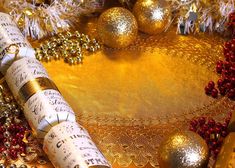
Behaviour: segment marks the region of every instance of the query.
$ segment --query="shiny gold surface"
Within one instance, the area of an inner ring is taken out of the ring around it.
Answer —
[[[137,24],[135,18],[131,12],[124,8],[118,7],[114,7],[107,10],[103,13],[101,15],[99,18],[98,23],[98,32],[97,32],[102,42],[106,45],[110,47],[117,48],[121,48],[126,47],[133,43],[137,36],[138,29]]]
[[[43,77],[39,77],[29,81],[20,88],[19,93],[20,99],[18,99],[22,101],[22,104],[25,104],[28,99],[33,95],[38,92],[41,91],[49,89],[58,90],[54,82],[47,78]]]
[[[234,107],[234,103],[225,98],[213,99],[204,94],[204,87],[208,81],[217,79],[217,75],[214,71],[215,62],[222,56],[222,47],[223,41],[220,37],[204,34],[197,36],[182,36],[176,35],[175,31],[169,31],[166,33],[150,37],[144,35],[140,35],[134,44],[127,48],[118,50],[107,48],[91,56],[87,57],[83,65],[73,66],[69,66],[61,61],[54,61],[50,63],[44,63],[45,66],[53,80],[76,113],[79,121],[89,132],[103,153],[114,167],[140,167],[144,166],[151,167],[159,167],[157,158],[158,156],[157,152],[160,142],[171,133],[176,130],[183,129],[188,129],[188,122],[191,118],[203,115],[214,117],[215,119],[222,120],[226,113]],[[84,25],[80,30],[86,32],[89,30],[94,36],[96,31],[93,23],[90,22]]]
[[[233,111],[231,119],[229,124],[228,127],[229,132],[235,132],[235,112]]]
[[[150,34],[157,34],[163,32],[167,27],[171,19],[171,15],[170,11],[169,6],[165,0],[138,0],[135,4],[133,9],[133,13],[135,16],[137,20],[138,26],[140,31]]]
[[[193,132],[189,131],[184,131],[186,132],[177,132],[171,135],[166,139],[163,142],[160,146],[158,151],[159,155],[159,161],[160,167],[165,168],[203,168],[207,167],[207,165],[209,157],[209,152],[208,147],[205,141],[197,134]]]
[[[224,143],[218,156],[217,159],[216,163],[214,168],[235,168],[235,150],[234,152],[235,146],[235,133],[230,133],[226,138],[224,141]]]

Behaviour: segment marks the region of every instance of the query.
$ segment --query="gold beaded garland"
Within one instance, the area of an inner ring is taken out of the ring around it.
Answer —
[[[189,131],[184,131],[186,132],[177,132],[173,134],[166,140],[160,145],[158,153],[159,153],[159,161],[160,167],[165,168],[203,168],[207,166],[209,153],[207,145],[205,141],[197,134],[193,132]]]
[[[150,34],[157,34],[163,32],[166,28],[167,26],[170,22],[171,15],[169,6],[165,0],[138,0],[134,6],[133,10],[133,14],[135,15],[139,28],[139,30],[145,33]]]
[[[36,58],[41,61],[51,61],[52,59],[57,60],[61,58],[63,58],[65,62],[70,64],[70,65],[82,63],[84,51],[85,52],[93,53],[101,48],[101,46],[96,39],[91,39],[88,35],[82,34],[80,34],[77,30],[74,34],[69,31],[65,33],[60,33],[49,40],[46,41],[37,48],[35,48],[36,52]]]
[[[106,45],[113,48],[121,48],[129,46],[136,39],[138,31],[137,24],[137,23],[133,14],[126,9],[119,7],[116,7],[109,9],[103,13],[101,15],[98,21],[98,34],[102,42]]]

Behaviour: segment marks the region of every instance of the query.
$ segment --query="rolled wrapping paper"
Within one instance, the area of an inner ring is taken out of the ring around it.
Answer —
[[[216,160],[216,162],[214,168],[235,168],[235,133],[230,133],[225,139],[223,145],[219,154]]]
[[[34,132],[38,138],[44,138],[44,137],[54,125],[56,125],[63,121],[75,121],[75,115],[72,109],[69,105],[64,99],[54,83],[50,78],[42,65],[39,61],[34,58],[25,57],[21,59],[14,62],[9,68],[6,73],[5,78],[14,96],[20,105],[23,107],[25,116],[31,127]]]
[[[32,48],[30,44],[25,37],[24,37],[19,29],[15,23],[8,14],[0,12],[0,71],[4,74],[13,61],[14,61],[16,55],[16,53],[18,58],[25,57],[34,57],[34,53],[35,53],[34,49]]]
[[[44,140],[43,148],[47,155],[55,167],[56,168],[107,168],[111,167],[104,157],[98,149],[87,132],[83,127],[78,124],[74,122],[63,122],[58,125],[53,127],[45,137]]]

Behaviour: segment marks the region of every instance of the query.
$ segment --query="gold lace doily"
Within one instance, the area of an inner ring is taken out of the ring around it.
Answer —
[[[215,80],[218,78],[214,70],[215,64],[218,59],[223,57],[222,47],[223,43],[223,39],[217,36],[205,34],[190,36],[184,36],[176,35],[174,29],[164,34],[152,37],[141,35],[134,45],[122,50],[105,48],[101,51],[91,56],[86,57],[84,61],[84,65],[73,66],[69,66],[61,61],[55,61],[44,64],[50,75],[66,99],[73,108],[77,115],[78,121],[87,128],[96,143],[107,158],[114,167],[141,167],[145,166],[150,167],[158,167],[157,154],[157,150],[160,142],[173,131],[179,129],[188,129],[188,121],[194,117],[203,116],[210,116],[218,120],[222,120],[228,112],[234,109],[234,103],[225,98],[213,99],[205,95],[204,91],[204,87],[209,80]],[[88,23],[83,28],[93,34],[95,34],[94,24]]]

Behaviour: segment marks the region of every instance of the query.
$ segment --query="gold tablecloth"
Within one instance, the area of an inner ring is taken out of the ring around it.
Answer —
[[[150,167],[158,167],[157,154],[157,150],[160,142],[168,135],[175,130],[182,129],[188,129],[188,121],[194,117],[205,116],[216,118],[218,120],[222,120],[229,111],[234,108],[234,103],[226,98],[213,99],[205,95],[204,91],[204,87],[209,80],[216,80],[218,77],[214,71],[216,62],[219,58],[223,58],[222,46],[223,44],[223,39],[216,35],[203,34],[186,36],[176,35],[175,30],[171,30],[166,33],[151,37],[141,34],[136,42],[131,46],[122,50],[106,48],[93,55],[87,56],[84,60],[84,64],[76,66],[70,66],[62,61],[54,61],[44,64],[50,75],[66,99],[76,112],[78,121],[87,128],[96,143],[107,158],[114,167],[141,167],[145,166]],[[89,30],[95,36],[94,24],[88,22],[81,31]]]

